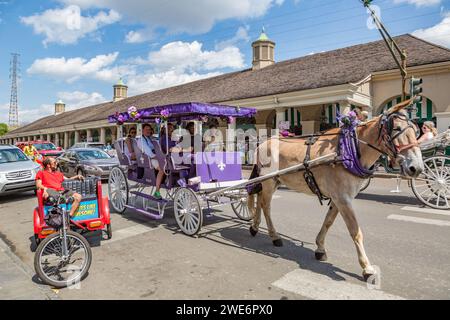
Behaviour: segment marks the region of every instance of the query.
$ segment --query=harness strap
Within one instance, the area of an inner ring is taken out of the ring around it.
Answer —
[[[311,146],[316,142],[318,138],[315,136],[311,136],[304,142],[307,146],[306,154],[304,160],[303,164],[305,168],[304,175],[304,177],[305,181],[312,192],[317,195],[318,198],[321,205],[323,205],[323,201],[326,200],[325,201],[329,200],[329,198],[324,196],[321,191],[317,184],[317,183],[311,170],[310,170],[308,162],[309,162],[311,158],[310,156]]]

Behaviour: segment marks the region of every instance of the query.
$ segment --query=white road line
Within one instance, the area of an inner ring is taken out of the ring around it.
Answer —
[[[435,209],[427,208],[423,208],[406,206],[404,207],[402,207],[401,210],[408,211],[423,213],[427,213],[441,215],[450,216],[450,212],[448,211]]]
[[[137,226],[132,226],[124,229],[116,230],[113,229],[113,235],[111,239],[104,243],[106,244],[110,244],[110,243],[126,239],[135,236],[146,233],[147,232],[156,230],[160,228],[159,226],[154,228],[144,225],[135,225]]]
[[[450,221],[449,221],[434,219],[421,218],[408,216],[398,215],[390,215],[386,218],[392,220],[396,220],[408,222],[419,223],[424,224],[441,226],[445,226],[449,227],[450,225]]]
[[[307,270],[301,269],[297,269],[287,274],[280,279],[271,284],[283,290],[285,290],[311,299],[320,300],[403,300],[404,298],[386,293],[380,290],[369,289],[364,285],[353,284],[345,281],[339,281],[331,279],[330,277]]]

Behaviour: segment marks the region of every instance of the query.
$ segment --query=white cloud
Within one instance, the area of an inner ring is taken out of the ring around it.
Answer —
[[[241,19],[261,17],[274,5],[282,5],[285,0],[232,0],[222,1],[200,0],[192,0],[188,1],[182,0],[154,0],[150,1],[134,0],[58,0],[62,3],[69,5],[77,5],[83,8],[105,8],[114,10],[121,13],[128,22],[136,23],[140,23],[153,30],[159,27],[165,28],[172,33],[185,32],[193,34],[208,32],[216,22],[232,18]]]
[[[27,71],[30,74],[37,74],[66,80],[68,82],[72,82],[84,77],[88,77],[102,80],[109,79],[111,69],[105,68],[112,65],[116,60],[119,53],[115,52],[107,55],[99,55],[89,60],[79,57],[66,59],[65,57],[57,58],[47,58],[35,60],[31,66]]]
[[[151,40],[154,36],[153,32],[151,30],[144,29],[135,31],[133,30],[128,32],[125,38],[125,42],[128,43],[142,43]]]
[[[202,43],[195,41],[190,43],[178,41],[166,44],[158,50],[149,52],[147,58],[137,57],[131,58],[124,61],[117,61],[118,53],[98,56],[89,60],[80,57],[74,58],[48,58],[36,60],[27,71],[29,74],[46,76],[71,82],[86,78],[101,80],[113,84],[121,75],[127,80],[129,88],[129,94],[132,95],[147,92],[222,74],[227,69],[235,70],[245,68],[244,57],[237,47],[230,46],[217,50],[204,50]],[[58,95],[61,99],[71,102],[74,106],[89,105],[101,102],[104,98],[100,95],[96,96],[74,92],[65,92]],[[81,98],[79,102],[72,100],[77,96]]]
[[[111,10],[107,13],[103,11],[98,12],[95,16],[82,16],[80,7],[73,5],[60,9],[50,9],[38,14],[26,17],[21,17],[21,22],[26,25],[32,26],[35,33],[46,36],[43,42],[45,46],[50,43],[56,43],[64,45],[77,43],[78,40],[106,25],[113,24],[121,19],[120,15],[115,11]]]
[[[9,113],[8,115],[9,108],[9,104],[7,103],[3,103],[5,104],[0,104],[0,123],[8,123],[9,119]]]
[[[158,51],[151,52],[149,55],[149,63],[159,70],[200,71],[205,70],[209,71],[214,70],[228,68],[236,69],[244,67],[244,59],[243,55],[237,47],[230,46],[216,51],[210,51],[202,50],[202,43],[195,41],[191,43],[178,41],[166,44]]]
[[[417,30],[412,33],[413,35],[426,40],[440,45],[445,46],[450,48],[450,12],[447,12],[444,16],[443,20],[435,26],[425,29],[421,29]]]
[[[442,0],[394,0],[394,3],[407,3],[418,6],[419,7],[427,6],[431,6],[435,5],[440,4]]]
[[[32,108],[24,108],[23,106],[19,106],[18,117],[19,115],[19,124],[22,126],[32,122],[40,118],[53,114],[54,110],[54,105],[50,104],[42,104],[41,106]],[[0,104],[0,123],[8,123],[9,119],[8,111],[9,109],[9,104]]]
[[[217,43],[216,47],[216,51],[230,46],[234,46],[240,42],[243,41],[243,42],[247,42],[250,40],[250,36],[248,35],[249,27],[248,26],[244,27],[239,27],[235,35],[235,36],[230,39]]]
[[[73,110],[80,108],[94,105],[102,103],[108,101],[108,100],[104,98],[101,94],[97,92],[89,93],[78,91],[71,92],[58,92],[57,96],[66,104],[66,111]]]
[[[169,71],[156,73],[151,71],[128,78],[129,94],[132,95],[139,94],[174,86],[194,81],[219,75],[222,73],[216,72],[200,74],[195,72],[193,73],[187,73],[181,72],[174,70]]]

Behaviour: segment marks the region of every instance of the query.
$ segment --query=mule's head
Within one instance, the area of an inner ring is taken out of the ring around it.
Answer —
[[[420,132],[416,124],[409,120],[405,107],[409,106],[412,103],[410,99],[391,108],[381,117],[380,132],[380,137],[384,143],[384,147],[388,150],[388,154],[396,160],[400,165],[403,173],[411,177],[416,177],[423,171],[424,167],[421,151],[418,144],[417,139]]]

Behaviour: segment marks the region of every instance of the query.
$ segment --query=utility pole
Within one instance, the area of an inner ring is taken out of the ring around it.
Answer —
[[[406,50],[400,48],[390,35],[385,27],[375,12],[370,6],[372,0],[360,0],[370,13],[380,33],[384,40],[396,63],[400,70],[402,79],[402,101],[406,101],[406,90],[407,68],[407,64],[406,62],[407,58],[407,54]],[[395,52],[400,56],[400,60],[399,60]]]
[[[12,53],[11,56],[10,70],[11,88],[11,92],[9,112],[9,126],[14,128],[19,126],[18,111],[18,92],[17,81],[20,76],[19,73],[20,72],[19,65],[19,60],[20,54],[16,53]]]

